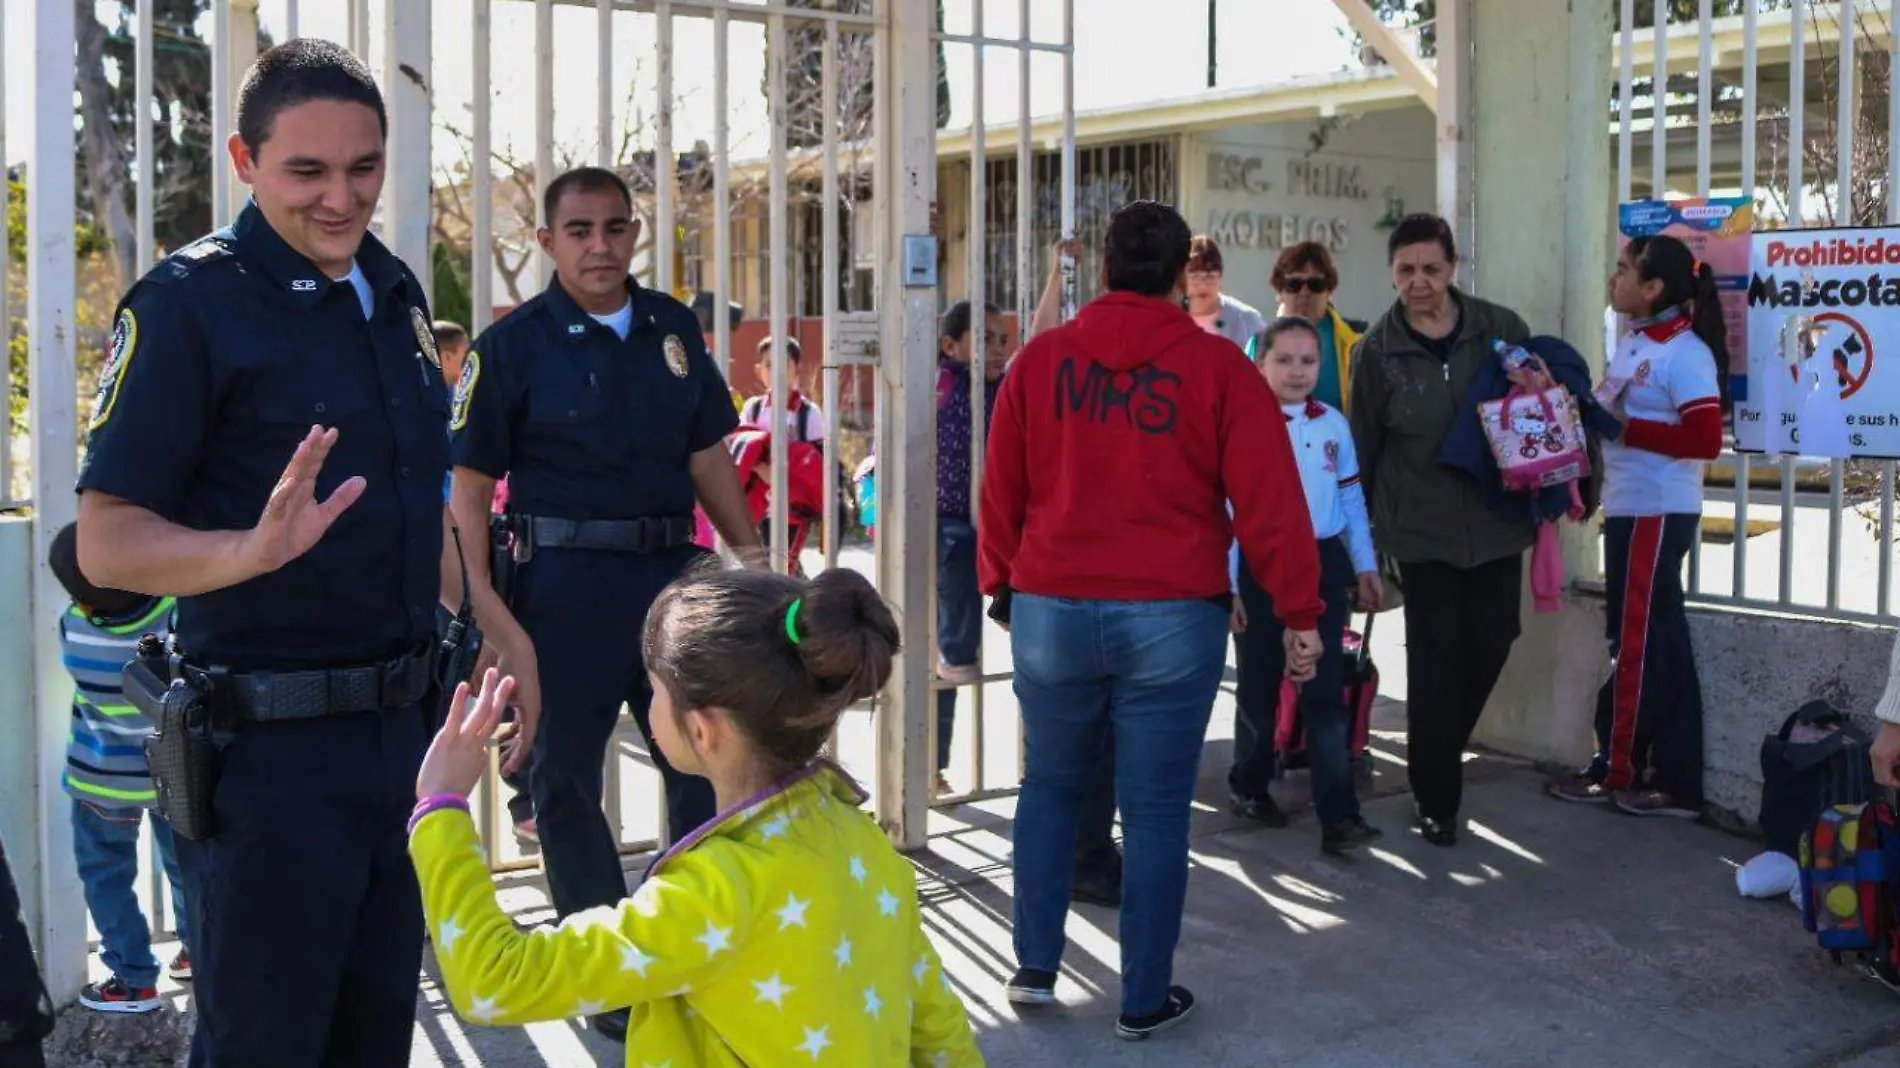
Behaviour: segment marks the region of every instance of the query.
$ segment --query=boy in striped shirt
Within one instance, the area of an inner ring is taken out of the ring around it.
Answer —
[[[152,951],[150,929],[136,897],[139,827],[147,814],[168,878],[181,946],[189,944],[186,914],[171,830],[156,808],[157,798],[142,744],[155,730],[150,718],[132,706],[123,695],[122,673],[143,634],[167,635],[174,600],[95,587],[78,569],[75,525],[68,524],[54,538],[48,564],[74,602],[60,622],[63,662],[76,683],[64,787],[73,800],[74,850],[88,908],[101,937],[103,962],[113,975],[106,982],[89,984],[81,991],[80,1003],[101,1012],[144,1013],[161,1007],[156,988],[159,963]],[[182,948],[168,969],[175,980],[190,980],[189,952]]]

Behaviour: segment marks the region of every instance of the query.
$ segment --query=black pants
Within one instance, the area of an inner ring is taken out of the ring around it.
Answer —
[[[1078,816],[1074,872],[1074,880],[1119,880],[1121,873],[1121,856],[1111,839],[1115,812],[1115,746],[1112,732],[1105,732],[1103,762],[1094,781],[1085,795]]]
[[[1468,568],[1430,562],[1401,562],[1407,645],[1408,698],[1407,705],[1408,776],[1419,814],[1439,821],[1454,822],[1461,807],[1463,753],[1520,632],[1522,553]]]
[[[189,1059],[193,1068],[311,1067],[394,1068],[410,1063],[424,921],[417,881],[407,850],[406,820],[415,803],[415,780],[428,739],[423,708],[411,706],[383,712],[240,726],[223,752],[221,776],[212,801],[218,833],[202,841],[176,841],[195,944],[192,948],[197,1026]]]
[[[1326,607],[1318,627],[1324,648],[1312,679],[1300,687],[1299,708],[1305,729],[1315,808],[1322,827],[1331,827],[1359,814],[1351,767],[1351,718],[1345,704],[1342,677],[1342,645],[1355,575],[1350,556],[1340,537],[1319,541],[1320,591]],[[1234,763],[1229,776],[1229,789],[1237,798],[1265,797],[1278,771],[1274,742],[1281,688],[1285,675],[1285,628],[1273,614],[1273,598],[1261,588],[1243,561],[1238,578],[1239,595],[1248,620],[1248,628],[1236,636],[1237,704]]]
[[[21,912],[20,900],[3,847],[0,847],[0,1068],[45,1068],[41,1039],[54,1028],[53,1009],[43,986]]]
[[[1703,707],[1684,601],[1680,566],[1698,535],[1700,516],[1694,513],[1636,517],[1608,517],[1605,522],[1607,633],[1614,669],[1599,693],[1596,721],[1597,755],[1588,774],[1615,790],[1639,787],[1657,789],[1684,803],[1699,804],[1703,798]]]
[[[567,549],[542,550],[521,570],[514,612],[535,646],[543,710],[533,750],[532,790],[539,837],[552,900],[560,916],[621,900],[626,894],[626,880],[615,839],[603,810],[604,762],[623,701],[631,710],[665,783],[670,834],[677,841],[714,816],[714,791],[705,779],[677,772],[653,742],[648,717],[652,695],[641,651],[641,634],[648,611],[659,593],[703,554],[704,550],[688,546],[648,555]]]

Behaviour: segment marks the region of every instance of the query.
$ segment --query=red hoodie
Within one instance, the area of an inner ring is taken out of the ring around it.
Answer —
[[[1227,552],[1235,535],[1279,616],[1293,630],[1313,630],[1322,614],[1317,547],[1283,415],[1271,390],[1233,342],[1204,332],[1186,312],[1170,301],[1112,292],[1087,304],[1074,321],[1039,335],[1023,349],[1003,381],[991,427],[981,496],[979,561],[982,590],[993,595],[1005,587],[1036,595],[1111,600],[1219,598],[1228,592]]]

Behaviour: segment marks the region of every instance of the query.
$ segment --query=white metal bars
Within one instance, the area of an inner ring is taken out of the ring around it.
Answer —
[[[774,570],[790,573],[797,564],[789,545],[788,483],[790,446],[793,429],[787,360],[788,250],[789,181],[788,168],[787,40],[784,14],[768,16],[768,102],[770,116],[768,312],[771,343],[770,351],[769,396],[771,444],[768,538]]]
[[[470,166],[471,214],[470,256],[471,338],[476,337],[492,323],[494,304],[494,267],[492,132],[492,15],[491,0],[472,0],[472,71],[471,100],[473,124]]]
[[[822,317],[821,392],[823,410],[834,425],[828,428],[828,438],[835,443],[842,423],[837,325],[841,285],[840,244],[840,196],[837,161],[839,134],[838,60],[841,40],[837,21],[825,22],[821,74],[822,145],[821,212],[821,313]],[[823,514],[821,547],[826,570],[838,565],[842,523],[833,503],[840,498],[839,465],[836,461],[824,463],[822,487]],[[836,0],[826,0],[827,7],[836,7]]]

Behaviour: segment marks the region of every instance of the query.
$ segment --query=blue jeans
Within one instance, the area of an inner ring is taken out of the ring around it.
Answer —
[[[101,809],[75,799],[72,816],[75,854],[87,907],[101,936],[103,964],[115,975],[135,989],[155,986],[161,965],[151,950],[151,931],[135,894],[139,869],[138,840],[140,825],[148,816],[171,890],[174,920],[182,944],[190,945],[185,903],[171,829],[162,816],[139,808]]]
[[[1026,767],[1015,827],[1014,942],[1020,967],[1059,971],[1079,811],[1099,772],[1103,745],[1113,735],[1116,797],[1124,828],[1123,902],[1120,919],[1124,1014],[1139,1015],[1157,1011],[1168,997],[1186,890],[1189,818],[1206,728],[1223,669],[1228,613],[1205,600],[1131,602],[1055,599],[1018,593],[1011,612],[1016,691],[1025,721]]]
[[[966,519],[940,515],[938,523],[938,581],[937,590],[938,644],[944,661],[952,667],[975,666],[982,635],[982,604],[977,575],[975,527]],[[937,771],[946,771],[950,758],[958,690],[944,689],[937,692]]]

